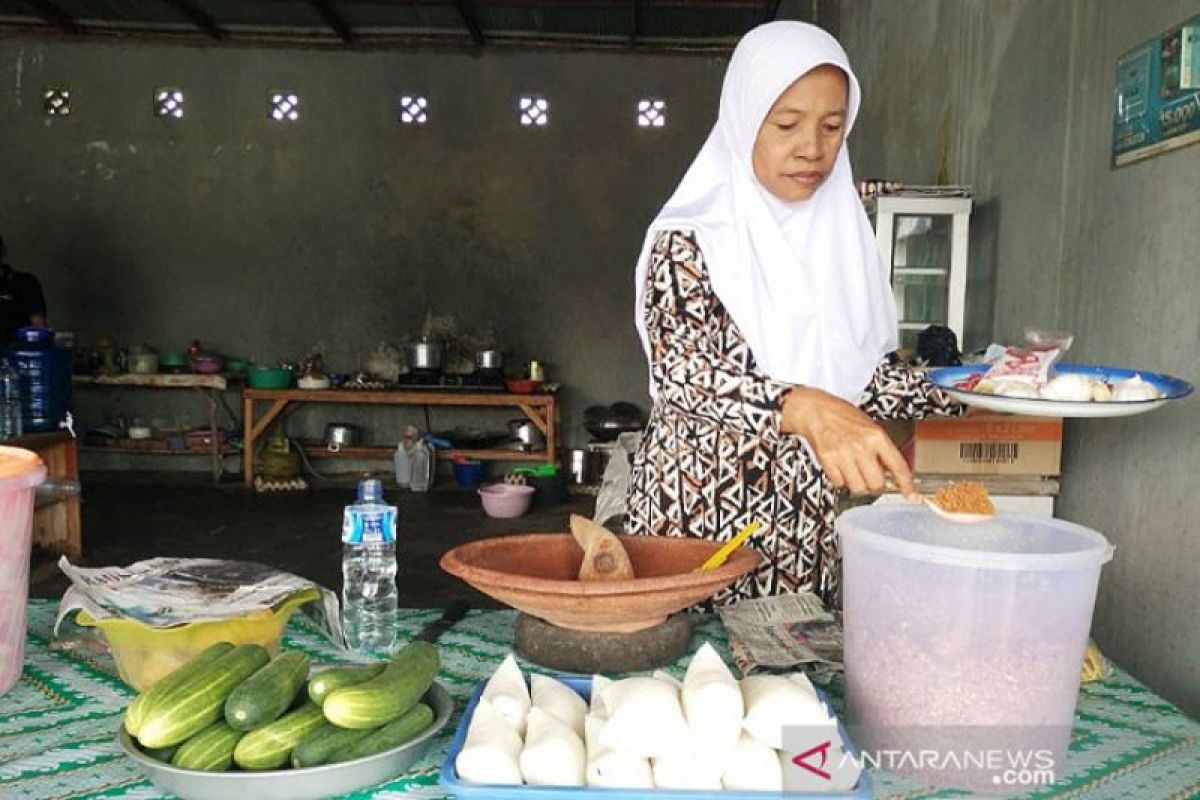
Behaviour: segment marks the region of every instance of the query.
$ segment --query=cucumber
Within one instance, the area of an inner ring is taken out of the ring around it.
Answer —
[[[170,746],[170,747],[154,749],[143,749],[144,754],[156,760],[166,763],[170,763],[174,755],[178,749],[180,745]]]
[[[171,760],[172,765],[185,769],[218,772],[226,771],[232,766],[233,754],[236,745],[245,734],[241,731],[233,729],[223,720],[219,720],[181,744]]]
[[[339,727],[358,729],[380,727],[399,717],[414,706],[430,687],[439,667],[438,651],[434,645],[421,641],[413,641],[398,651],[379,675],[363,683],[335,690],[326,697],[323,707],[326,718]]]
[[[138,731],[138,740],[144,747],[158,748],[180,743],[222,718],[225,700],[235,687],[271,660],[266,650],[257,644],[239,645],[202,668],[167,693],[150,708]]]
[[[287,763],[292,751],[303,739],[326,723],[321,707],[309,702],[304,706],[263,727],[246,734],[238,743],[233,754],[234,762],[243,770],[268,770],[277,768]]]
[[[303,739],[291,752],[291,765],[295,768],[311,767],[327,763],[335,753],[348,747],[373,733],[375,729],[344,729],[327,722]]]
[[[229,652],[234,646],[227,642],[219,642],[210,646],[176,669],[153,684],[135,698],[127,708],[124,718],[124,726],[131,736],[136,736],[150,709],[164,696],[184,681],[188,679],[206,665]]]
[[[364,738],[333,754],[328,763],[335,763],[364,757],[397,747],[413,739],[428,728],[434,720],[434,713],[431,707],[423,703],[418,703],[398,718],[379,729],[372,731]]]
[[[239,685],[230,693],[224,704],[224,717],[229,726],[240,731],[249,731],[266,725],[282,715],[289,707],[303,685],[308,672],[310,660],[307,654],[294,650],[281,653]]]
[[[387,664],[381,662],[369,665],[336,667],[320,671],[308,681],[307,692],[310,699],[318,705],[323,705],[325,699],[333,691],[343,687],[362,683],[375,677],[381,673]]]

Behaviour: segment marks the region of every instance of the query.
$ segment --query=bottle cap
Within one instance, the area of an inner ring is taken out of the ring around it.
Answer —
[[[382,482],[378,479],[363,479],[359,481],[357,491],[357,501],[361,503],[383,503],[383,491]]]

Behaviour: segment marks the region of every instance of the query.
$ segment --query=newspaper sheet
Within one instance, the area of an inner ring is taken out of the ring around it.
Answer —
[[[809,592],[743,601],[733,606],[720,608],[719,613],[728,632],[734,661],[744,675],[767,672],[804,670],[814,681],[826,683],[842,669],[843,640],[840,614],[827,611],[818,597]]]
[[[338,599],[334,593],[304,578],[257,563],[211,559],[159,557],[120,567],[84,568],[71,564],[64,555],[58,563],[72,584],[62,598],[55,623],[55,634],[66,615],[81,608],[97,620],[118,618],[133,619],[154,627],[163,627],[235,617],[272,608],[291,595],[315,587],[322,594],[319,602],[309,604],[304,610],[335,644],[343,645]]]

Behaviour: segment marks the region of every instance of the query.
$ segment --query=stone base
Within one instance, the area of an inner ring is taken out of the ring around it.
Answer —
[[[685,614],[677,614],[659,625],[630,634],[586,632],[561,628],[521,612],[515,626],[515,647],[518,655],[541,666],[576,673],[618,673],[648,670],[669,664],[687,652],[695,622]]]

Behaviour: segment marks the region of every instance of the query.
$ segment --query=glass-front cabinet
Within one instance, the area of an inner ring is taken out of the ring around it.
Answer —
[[[900,331],[900,346],[915,348],[918,334],[930,325],[945,325],[954,331],[962,349],[963,343],[968,244],[968,226],[972,200],[968,197],[923,197],[887,195],[875,198],[874,220],[877,243],[883,260],[888,269],[896,301]]]

